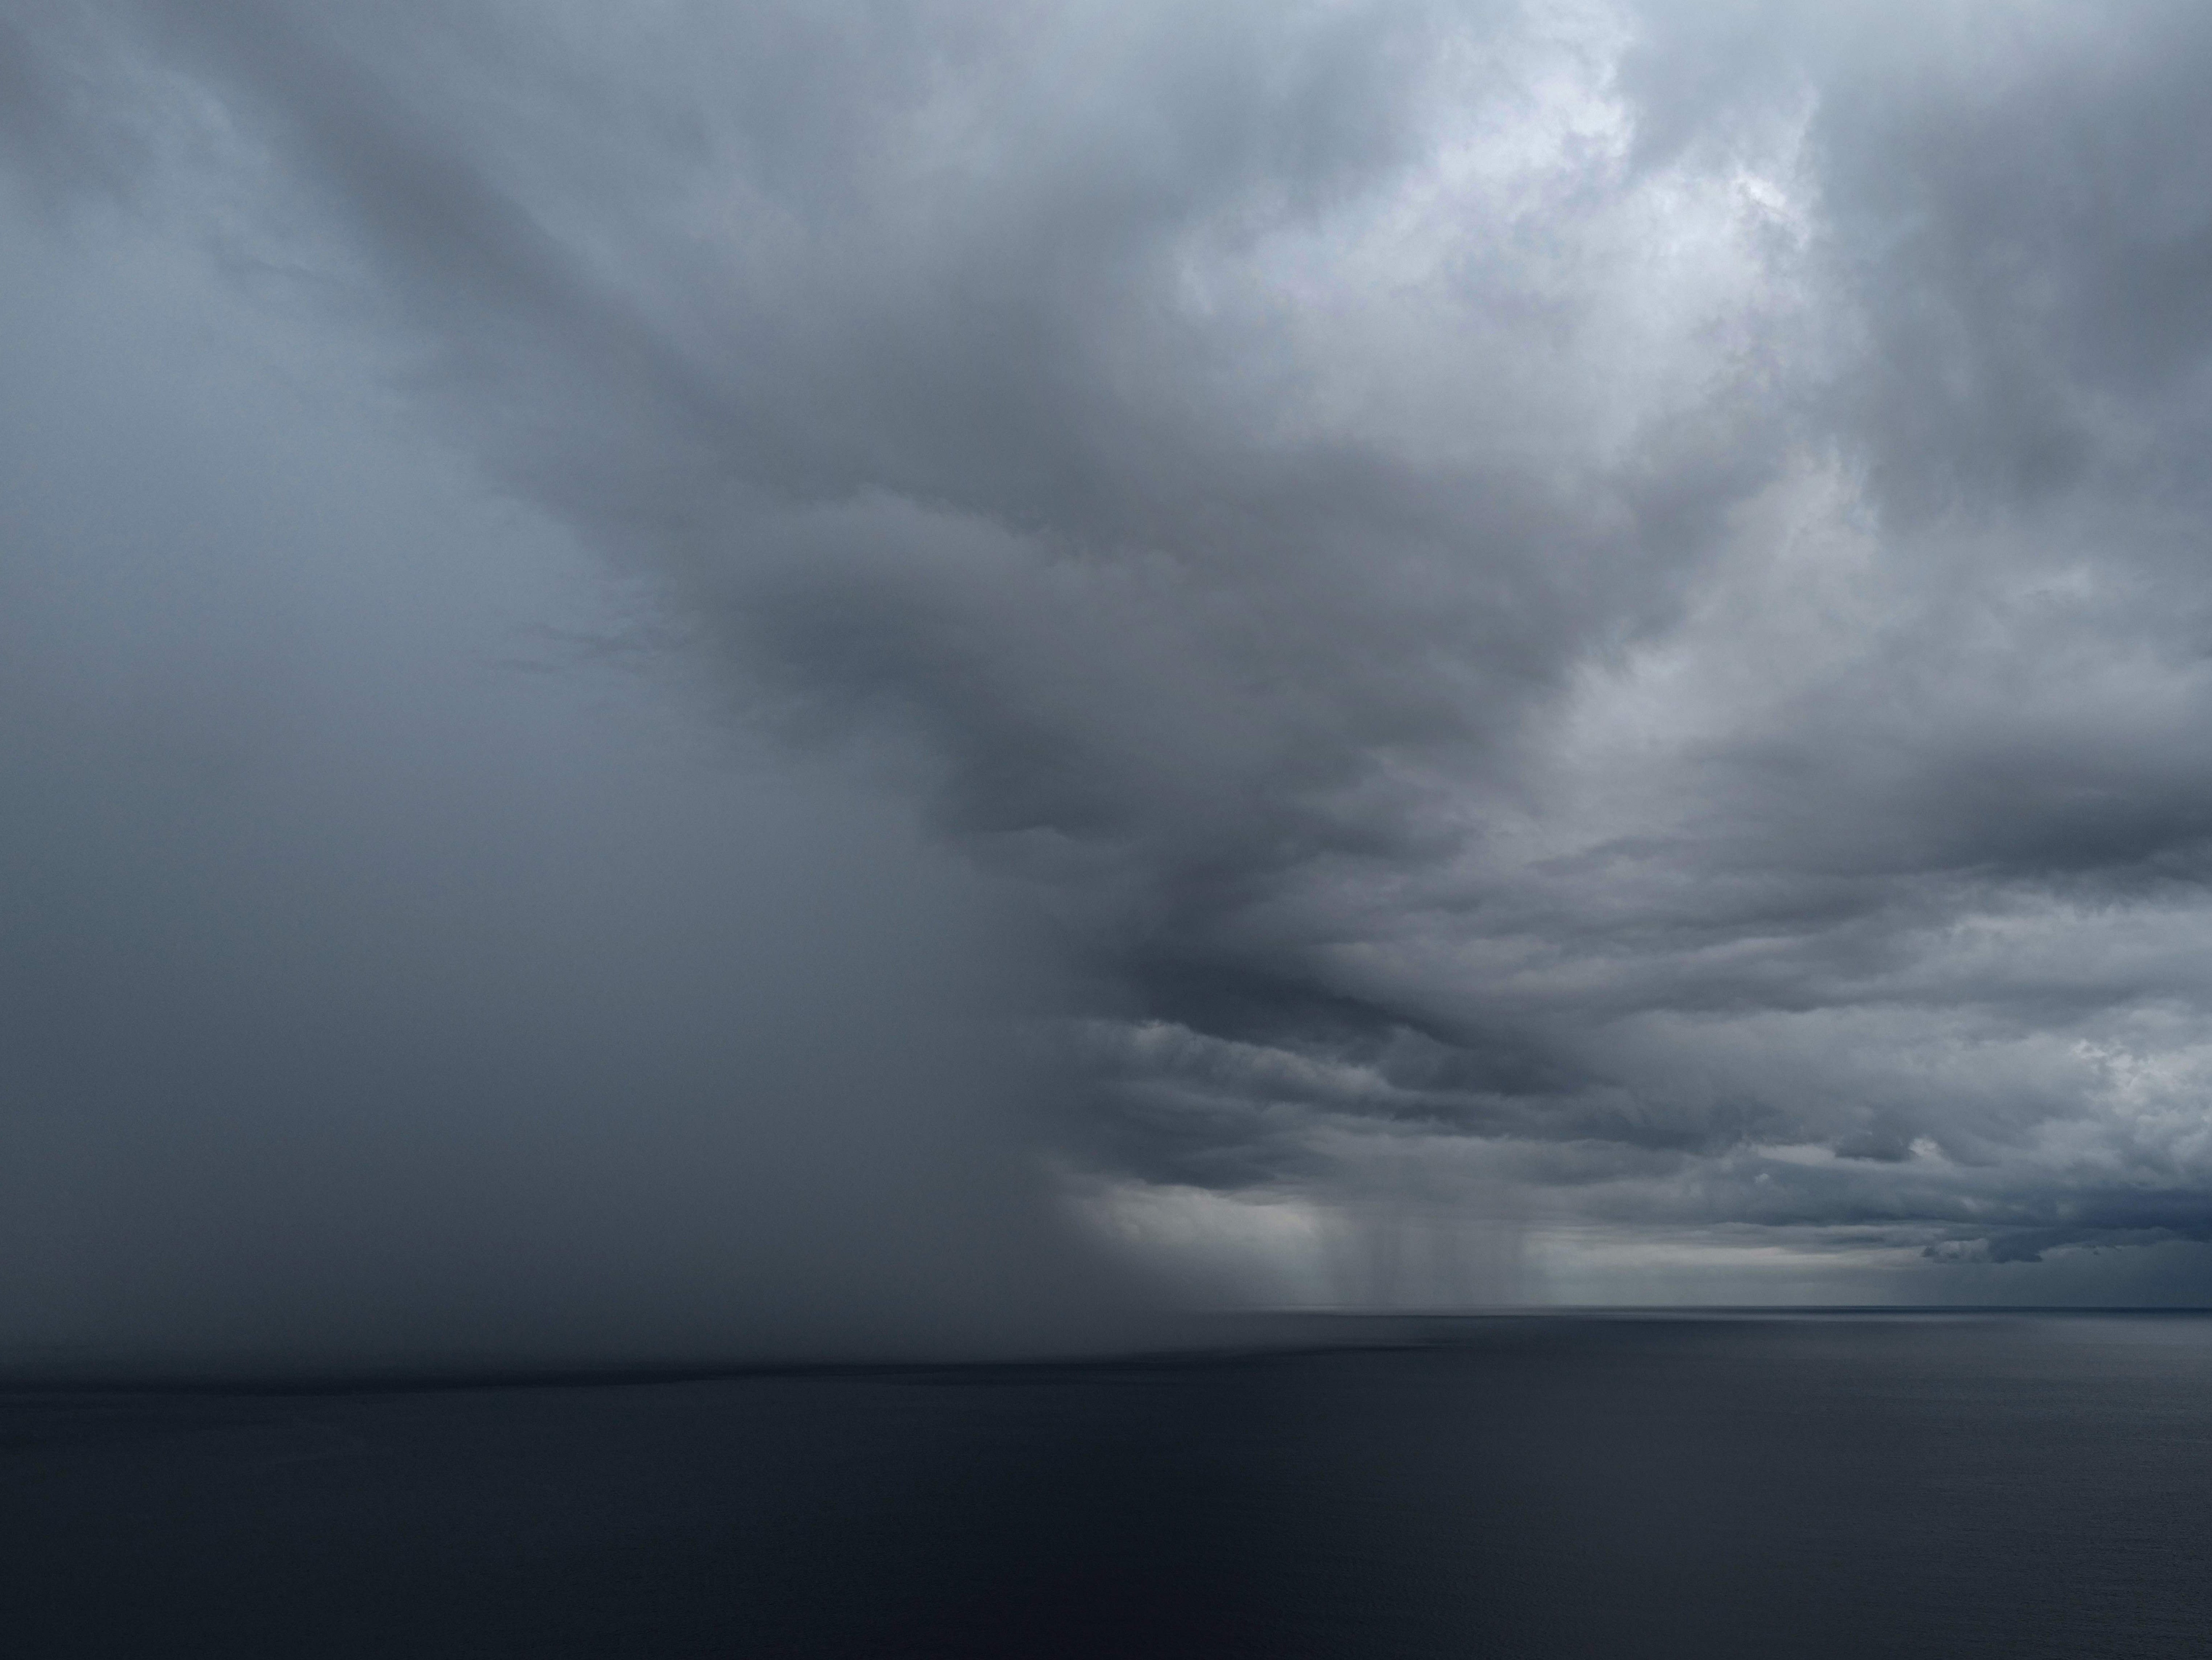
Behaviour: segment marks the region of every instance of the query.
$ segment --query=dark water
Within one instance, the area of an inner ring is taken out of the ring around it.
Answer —
[[[1528,1320],[1334,1326],[1392,1346],[1139,1364],[860,1371],[606,1384],[281,1394],[15,1389],[0,1404],[0,1654],[51,1656],[2212,1656],[2212,1318],[2173,1316],[1979,1319]]]

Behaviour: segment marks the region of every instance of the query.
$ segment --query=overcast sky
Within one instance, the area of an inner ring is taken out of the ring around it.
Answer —
[[[0,742],[5,1317],[16,1346],[543,1353],[1094,1341],[1145,1300],[2212,1300],[2212,15],[2196,4],[652,3],[38,3],[0,9]]]

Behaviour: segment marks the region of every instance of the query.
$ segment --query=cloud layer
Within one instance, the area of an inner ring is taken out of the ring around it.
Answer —
[[[711,661],[744,716],[791,743],[856,752],[974,867],[1020,885],[1045,921],[1079,1100],[1052,1120],[1061,1162],[1107,1195],[1502,1213],[1535,1225],[1960,1262],[2212,1237],[2206,939],[2207,346],[2212,344],[2212,120],[2197,88],[2212,39],[2191,7],[1664,5],[893,5],[520,9],[486,4],[59,8],[6,43],[11,151],[34,198],[155,201],[258,282],[404,355],[417,407],[452,446],[656,592],[665,631]]]

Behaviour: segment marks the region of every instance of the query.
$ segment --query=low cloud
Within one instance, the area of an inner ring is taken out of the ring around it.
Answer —
[[[751,728],[799,752],[843,754],[1024,915],[1068,1061],[1037,1133],[1094,1190],[1355,1207],[1384,1189],[1547,1228],[1722,1229],[1970,1273],[2081,1245],[2182,1246],[2207,1238],[2205,857],[2206,422],[2204,24],[2176,4],[2098,12],[1674,5],[814,7],[522,14],[494,5],[67,8],[9,45],[10,76],[40,90],[9,131],[40,201],[105,192],[192,225],[255,281],[406,363],[411,405],[452,449],[649,590],[657,632]]]

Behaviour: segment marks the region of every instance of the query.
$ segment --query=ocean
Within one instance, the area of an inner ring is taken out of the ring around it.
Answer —
[[[382,1386],[117,1388],[20,1382],[0,1394],[0,1652],[12,1657],[222,1656],[1662,1657],[2198,1657],[2212,1655],[2212,1316],[2192,1314],[1963,1315],[1767,1312],[1754,1315],[1437,1316],[1224,1323],[1214,1350],[1103,1363],[848,1368]]]

